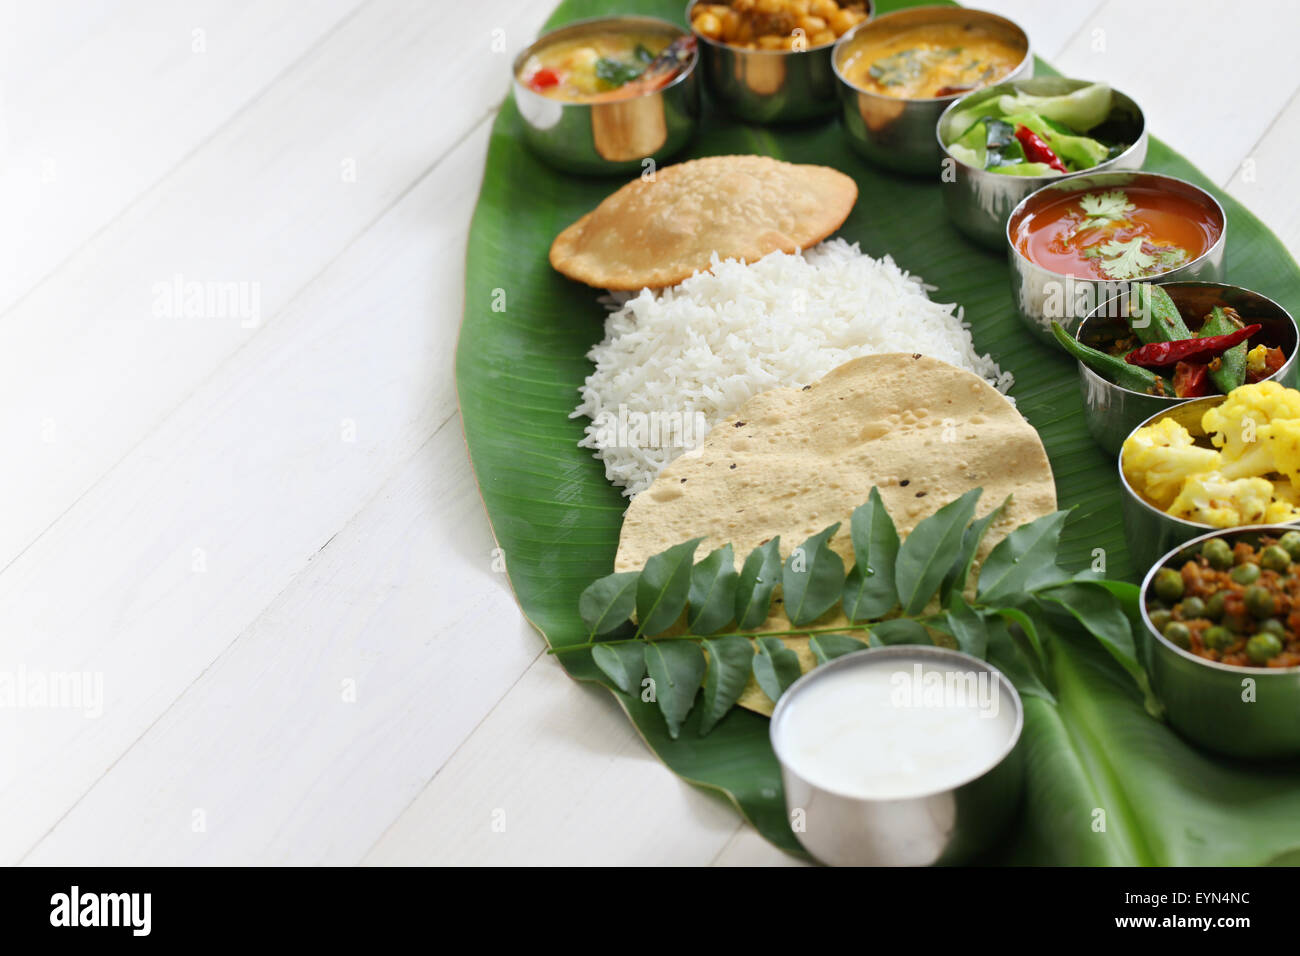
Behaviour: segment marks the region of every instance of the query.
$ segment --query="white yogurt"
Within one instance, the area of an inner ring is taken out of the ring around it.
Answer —
[[[804,685],[785,704],[775,735],[778,752],[790,768],[814,786],[848,796],[871,799],[895,799],[926,795],[958,786],[991,768],[1005,753],[1016,731],[1016,706],[1011,694],[1003,692],[996,676],[985,671],[892,656],[831,670]]]

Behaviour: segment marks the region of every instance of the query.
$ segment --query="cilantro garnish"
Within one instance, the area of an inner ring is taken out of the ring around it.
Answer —
[[[1123,191],[1117,189],[1102,193],[1088,193],[1080,198],[1079,203],[1085,217],[1078,227],[1079,230],[1090,228],[1108,222],[1117,222],[1127,219],[1129,214],[1137,208],[1128,199]]]
[[[1145,277],[1169,271],[1184,263],[1188,257],[1186,250],[1176,246],[1156,246],[1148,250],[1144,239],[1139,236],[1124,242],[1112,240],[1089,247],[1081,254],[1086,258],[1099,261],[1100,270],[1109,278],[1115,280],[1126,280]]]
[[[623,62],[606,57],[600,57],[595,64],[595,73],[600,80],[612,87],[620,87],[641,76],[647,66],[645,62],[629,63]]]
[[[1143,251],[1143,237],[1136,237],[1126,242],[1112,240],[1100,245],[1099,250],[1103,258],[1101,269],[1109,278],[1117,280],[1133,279],[1143,276],[1155,261],[1155,256]]]

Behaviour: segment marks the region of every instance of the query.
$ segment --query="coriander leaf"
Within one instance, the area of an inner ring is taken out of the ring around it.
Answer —
[[[739,576],[736,594],[736,626],[742,630],[753,629],[763,624],[768,617],[773,590],[780,579],[781,563],[779,548],[780,537],[778,536],[753,550],[746,559]]]
[[[1088,193],[1080,198],[1079,204],[1085,216],[1084,221],[1078,226],[1079,231],[1109,222],[1125,221],[1136,208],[1129,200],[1123,190],[1116,189],[1101,193]]]
[[[870,634],[874,641],[882,645],[905,644],[932,644],[933,642],[925,627],[911,618],[896,618],[877,623],[871,627]]]
[[[629,619],[634,609],[639,572],[632,571],[608,575],[594,582],[585,589],[579,600],[579,612],[591,635],[607,634]]]
[[[1124,242],[1112,239],[1101,245],[1099,250],[1104,258],[1100,267],[1108,277],[1115,280],[1134,279],[1146,275],[1155,261],[1155,257],[1143,250],[1144,239],[1139,236]]]
[[[1056,565],[1061,530],[1068,515],[1067,511],[1057,511],[1014,530],[995,546],[981,567],[978,580],[978,596],[982,604],[1022,601],[1024,593],[1037,587],[1066,582],[1071,575]]]
[[[650,635],[658,634],[674,624],[686,606],[691,576],[693,555],[702,538],[696,538],[670,548],[648,559],[637,582],[636,605],[640,633]]]
[[[779,638],[771,637],[760,637],[758,641],[759,653],[753,656],[752,671],[757,682],[765,694],[775,702],[793,682],[799,678],[801,671],[798,656],[794,651],[787,648]]]
[[[869,646],[862,641],[844,634],[831,633],[813,635],[810,640],[810,647],[819,663],[824,664],[840,656],[865,649]]]
[[[736,634],[703,640],[702,645],[707,654],[708,661],[704,684],[703,712],[699,729],[700,736],[706,735],[735,704],[749,680],[755,651],[749,640]]]
[[[837,522],[808,539],[791,553],[783,568],[782,583],[786,616],[794,625],[799,626],[813,622],[838,602],[842,595],[845,581],[843,560],[829,546],[829,541],[839,529],[841,523]]]
[[[945,576],[940,587],[940,602],[947,605],[950,595],[963,593],[976,555],[989,527],[1002,513],[1013,497],[1009,494],[1005,500],[982,518],[974,522],[965,529],[957,558]]]
[[[620,87],[641,76],[645,69],[646,63],[626,63],[606,57],[600,57],[595,64],[595,72],[598,78],[610,87]]]
[[[705,657],[699,646],[690,640],[665,640],[645,643],[644,655],[649,675],[653,681],[655,698],[664,717],[671,737],[677,739],[682,724],[689,713],[706,671]]]
[[[727,544],[711,553],[692,569],[688,598],[689,612],[688,619],[692,632],[700,635],[713,634],[732,621],[735,610],[735,599],[738,577],[734,564],[734,553],[731,545]]]
[[[640,641],[617,644],[599,644],[592,648],[593,661],[606,676],[623,692],[630,695],[635,693],[645,672],[645,659],[643,646]]]
[[[916,525],[901,545],[895,564],[896,587],[904,613],[917,614],[925,607],[938,588],[948,568],[952,565],[953,556],[971,519],[982,488],[975,488],[946,505]]]
[[[851,517],[850,528],[855,557],[855,563],[845,583],[842,600],[845,613],[850,621],[856,622],[878,618],[889,612],[898,603],[895,582],[895,565],[900,545],[899,535],[883,503],[878,489],[873,486],[867,503],[855,509]]]

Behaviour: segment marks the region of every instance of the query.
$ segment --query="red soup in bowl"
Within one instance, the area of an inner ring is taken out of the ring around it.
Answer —
[[[1129,185],[1108,185],[1040,193],[1042,201],[1028,206],[1012,225],[1010,238],[1018,252],[1031,262],[1051,272],[1104,281],[1146,280],[1174,271],[1200,258],[1216,244],[1224,229],[1223,213],[1216,203],[1193,186],[1174,180],[1148,184],[1139,180]]]

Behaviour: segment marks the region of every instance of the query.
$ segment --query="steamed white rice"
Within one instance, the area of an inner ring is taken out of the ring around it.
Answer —
[[[711,272],[699,273],[670,289],[614,296],[603,340],[587,354],[596,367],[581,389],[582,402],[570,416],[592,418],[580,446],[594,449],[610,481],[631,497],[646,488],[665,465],[701,441],[709,428],[736,412],[751,396],[778,386],[802,387],[851,359],[870,354],[894,352],[921,353],[974,372],[1005,393],[1013,381],[988,355],[977,355],[958,306],[931,302],[922,279],[904,272],[887,256],[877,261],[842,239],[831,239],[801,254],[774,253],[750,265],[714,258]]]

